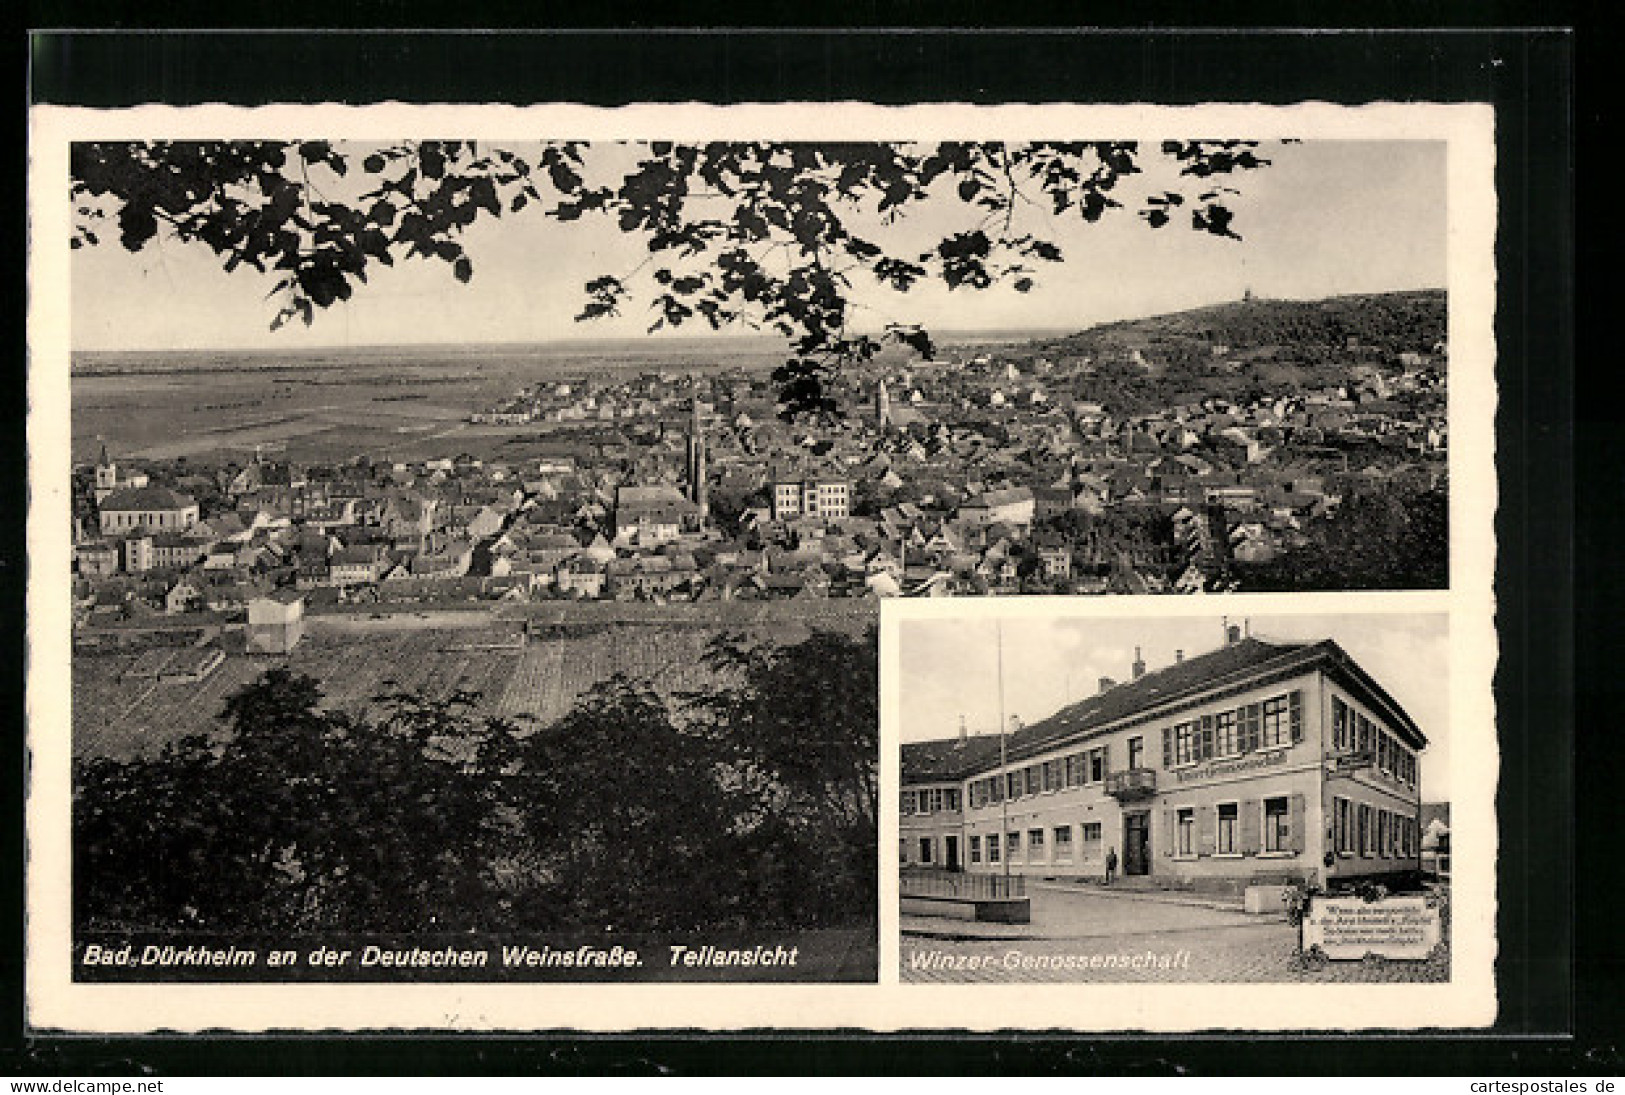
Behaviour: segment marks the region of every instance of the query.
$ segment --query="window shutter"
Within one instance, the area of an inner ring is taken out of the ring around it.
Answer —
[[[1212,714],[1201,716],[1200,727],[1200,735],[1198,751],[1198,759],[1208,759],[1214,755],[1214,722]]]
[[[1165,823],[1165,838],[1163,848],[1163,854],[1167,857],[1172,857],[1177,844],[1177,816],[1175,810],[1169,809],[1164,811]]]
[[[1289,821],[1288,846],[1293,853],[1302,853],[1305,849],[1305,800],[1303,794],[1299,793],[1291,796],[1289,808]]]
[[[1261,801],[1256,799],[1248,799],[1240,803],[1240,851],[1245,855],[1256,855],[1260,851],[1261,829]]]
[[[1291,739],[1294,743],[1303,741],[1302,712],[1302,690],[1295,690],[1290,693],[1289,700],[1289,711]]]
[[[1163,752],[1163,767],[1167,769],[1173,767],[1173,731],[1171,727],[1165,727],[1162,732]]]
[[[1110,743],[1101,746],[1102,765],[1103,771],[1108,777],[1112,770]]]
[[[1204,806],[1198,809],[1198,855],[1211,856],[1216,852],[1216,806]]]

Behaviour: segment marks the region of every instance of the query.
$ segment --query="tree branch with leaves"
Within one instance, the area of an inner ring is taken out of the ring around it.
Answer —
[[[411,260],[444,261],[460,283],[473,279],[478,259],[464,248],[465,232],[481,220],[534,214],[565,223],[600,217],[644,241],[649,256],[633,271],[605,272],[588,280],[578,321],[617,315],[636,297],[654,313],[649,331],[698,323],[714,331],[740,324],[784,336],[791,355],[775,374],[785,418],[838,418],[829,383],[842,369],[870,359],[890,340],[930,359],[936,347],[920,324],[892,321],[875,330],[859,330],[852,317],[861,278],[902,293],[929,279],[953,289],[1032,291],[1042,266],[1066,259],[1053,231],[1068,219],[1091,225],[1131,207],[1149,229],[1172,225],[1181,210],[1196,233],[1238,240],[1231,200],[1238,191],[1221,180],[1268,166],[1256,142],[1239,140],[1030,142],[844,143],[654,141],[627,146],[560,142],[506,143],[430,139],[373,146],[309,139],[300,141],[99,142],[72,146],[73,247],[100,245],[110,219],[124,248],[137,253],[161,235],[212,250],[228,273],[245,266],[272,277],[273,330],[295,319],[312,326],[319,312],[352,297],[377,268]],[[961,209],[970,220],[922,251],[884,243],[888,228],[925,207]],[[1183,188],[1128,198],[1122,184],[1155,158],[1171,163]],[[1020,222],[1042,215],[1047,224],[1029,231]]]

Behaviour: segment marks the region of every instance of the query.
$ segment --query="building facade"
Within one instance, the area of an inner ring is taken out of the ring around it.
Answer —
[[[1131,679],[1119,684],[1103,678],[1098,694],[1005,738],[1003,763],[985,747],[960,746],[961,764],[945,764],[946,742],[904,746],[903,771],[905,865],[922,865],[922,837],[931,830],[933,865],[946,866],[944,837],[955,835],[965,870],[1019,873],[1042,877],[1101,877],[1108,854],[1115,853],[1119,872],[1177,886],[1223,890],[1295,880],[1317,882],[1415,873],[1421,865],[1419,758],[1427,739],[1403,709],[1334,642],[1278,644],[1233,636],[1218,650],[1147,673],[1137,656]],[[936,789],[956,784],[956,810]]]
[[[129,535],[141,530],[156,532],[179,532],[190,528],[199,522],[199,508],[197,502],[189,496],[161,487],[144,486],[140,487],[122,487],[106,495],[98,508],[100,530],[103,535]]]
[[[772,498],[772,518],[778,522],[803,517],[836,520],[844,519],[850,515],[850,485],[847,481],[834,479],[808,479],[804,480],[782,480],[774,483]]]

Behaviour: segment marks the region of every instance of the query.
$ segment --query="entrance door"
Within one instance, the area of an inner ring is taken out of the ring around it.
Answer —
[[[1150,826],[1148,813],[1124,814],[1124,840],[1125,844],[1123,864],[1124,874],[1128,876],[1141,876],[1149,874],[1150,856]]]
[[[955,872],[961,869],[958,837],[953,835],[947,835],[944,839],[945,866],[948,871]]]

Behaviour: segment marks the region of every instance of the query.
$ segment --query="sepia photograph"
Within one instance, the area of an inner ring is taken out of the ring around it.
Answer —
[[[1430,982],[1449,980],[1450,792],[1448,617],[1442,613],[1162,618],[1150,612],[1135,617],[916,618],[899,623],[901,752],[899,881],[904,982],[1125,980],[1140,983],[1205,981]],[[1362,897],[1367,948],[1334,962],[1299,932],[1319,895]],[[1393,899],[1420,898],[1432,932],[1420,954],[1395,954],[1421,940],[1386,938],[1371,921]]]
[[[1483,495],[1462,496],[1459,439],[1486,437],[1493,394],[1474,231],[1460,179],[1486,180],[1473,143],[1409,113],[1256,118],[998,120],[939,109],[933,126],[872,112],[842,138],[786,108],[624,114],[564,108],[481,126],[479,110],[292,112],[212,126],[209,110],[172,112],[150,124],[80,113],[55,129],[35,231],[56,241],[45,296],[61,306],[30,375],[55,434],[31,434],[32,474],[59,516],[37,547],[32,641],[61,673],[46,766],[65,824],[49,933],[73,984],[660,982],[881,986],[875,1002],[781,1016],[794,1025],[901,1025],[890,992],[916,981],[1136,979],[1044,959],[1081,948],[1157,954],[1162,981],[1450,982],[1449,782],[1426,769],[1449,750],[1451,714],[1415,682],[1450,677],[1451,596],[1470,596],[1478,635]],[[1419,958],[1355,957],[1327,903],[1424,900]],[[1225,614],[1231,598],[1443,597],[1415,618]],[[987,613],[1009,603],[1038,631],[987,646]],[[1409,628],[1433,660],[1395,661],[1392,627]],[[1041,970],[980,962],[1015,942]],[[1202,624],[1151,606],[1212,600]]]

